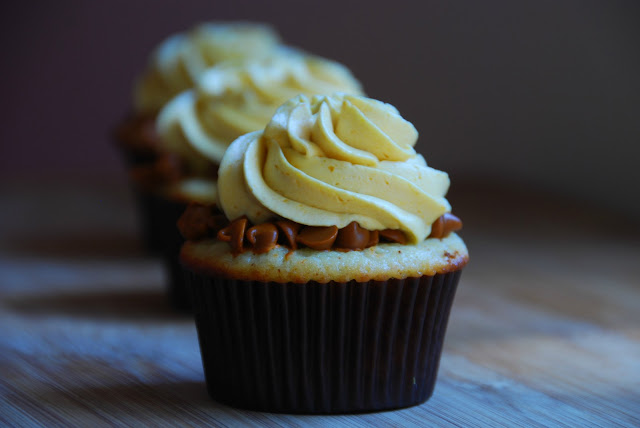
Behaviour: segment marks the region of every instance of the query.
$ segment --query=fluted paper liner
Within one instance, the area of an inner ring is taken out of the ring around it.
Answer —
[[[266,411],[294,413],[339,413],[362,412],[404,407],[421,403],[430,397],[434,388],[447,322],[461,271],[413,278],[366,282],[287,284],[212,278],[186,271],[187,283],[192,291],[196,323],[208,391],[214,400],[237,407]]]
[[[184,241],[178,230],[176,222],[186,208],[187,203],[169,200],[154,192],[138,185],[132,180],[131,184],[134,196],[144,249],[150,254],[163,257],[164,265],[167,278],[167,290],[169,301],[174,308],[183,311],[191,311],[191,300],[184,283],[184,275],[178,259],[180,248]],[[146,126],[154,126],[155,119],[147,118],[146,124],[138,118],[124,119],[114,133],[115,144],[127,167],[131,168],[152,164],[159,156],[158,151],[152,148],[142,148],[130,145],[121,132],[137,134]]]
[[[135,195],[137,200],[143,236],[143,241],[148,251],[154,254],[162,256],[166,277],[166,284],[169,302],[176,309],[187,312],[191,310],[191,299],[188,293],[188,289],[185,285],[183,269],[179,261],[179,253],[184,240],[179,231],[176,223],[186,208],[187,204],[183,202],[173,201],[151,192],[140,189],[135,189]]]

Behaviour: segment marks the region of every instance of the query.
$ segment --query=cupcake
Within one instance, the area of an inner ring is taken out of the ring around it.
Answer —
[[[116,138],[118,147],[128,163],[133,165],[154,160],[158,154],[158,140],[155,131],[155,117],[162,107],[170,100],[183,91],[192,87],[202,72],[222,61],[268,55],[280,45],[279,37],[273,29],[264,24],[245,22],[233,22],[229,23],[213,22],[198,25],[186,32],[173,35],[164,40],[152,53],[146,69],[134,85],[133,111],[116,130]]]
[[[273,55],[240,61],[227,61],[209,69],[202,74],[194,88],[181,93],[164,106],[157,119],[157,130],[161,137],[159,143],[162,151],[177,156],[196,173],[205,172],[213,166],[219,165],[226,150],[232,141],[247,133],[263,129],[270,120],[277,108],[287,100],[299,94],[311,95],[338,92],[361,94],[362,90],[360,84],[345,66],[327,59],[311,55],[286,47],[280,47]]]
[[[183,173],[178,159],[162,149],[156,127],[156,117],[164,105],[177,95],[193,86],[201,74],[207,69],[219,63],[231,60],[236,61],[270,54],[279,48],[280,38],[272,28],[264,24],[247,22],[212,22],[198,25],[186,32],[173,35],[162,42],[152,53],[146,69],[134,84],[133,111],[116,129],[116,141],[118,149],[129,167],[138,207],[144,247],[153,254],[161,254],[168,245],[165,230],[169,230],[183,209],[181,202],[167,205],[166,199],[149,190],[159,186],[170,187],[163,192],[175,196],[172,200],[193,200],[193,191],[200,195],[199,189],[211,184],[197,182],[175,187],[175,183]],[[180,236],[174,232],[168,243],[179,242]],[[184,195],[184,188],[190,191]],[[159,211],[169,213],[159,215]]]
[[[161,229],[154,230],[154,237],[160,238],[170,275],[169,287],[173,303],[182,308],[188,308],[188,297],[182,282],[181,268],[178,263],[178,253],[182,240],[176,227],[176,220],[189,202],[207,206],[214,205],[216,200],[215,181],[218,166],[228,145],[239,136],[264,128],[279,105],[297,94],[330,93],[336,91],[361,92],[359,83],[344,66],[329,60],[282,47],[270,56],[252,59],[226,61],[204,72],[194,87],[176,96],[164,106],[158,115],[156,122],[160,150],[166,155],[153,164],[134,169],[134,180],[143,191],[143,196],[152,200],[144,205],[148,210],[148,222],[162,221]]]
[[[213,399],[238,407],[266,411],[298,413],[336,413],[372,411],[405,407],[426,401],[433,393],[447,321],[460,274],[469,259],[465,244],[455,232],[462,226],[445,197],[450,183],[447,174],[430,167],[414,148],[419,133],[391,105],[360,96],[340,94],[329,96],[298,96],[281,105],[266,128],[237,138],[226,151],[218,171],[218,208],[189,206],[179,225],[188,240],[181,249],[181,260],[193,298],[196,323],[208,391]]]

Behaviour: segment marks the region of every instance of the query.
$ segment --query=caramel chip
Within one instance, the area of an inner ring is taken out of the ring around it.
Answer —
[[[395,229],[386,229],[379,232],[381,238],[383,238],[388,241],[390,241],[394,243],[405,244],[407,240],[405,235],[402,231]]]
[[[296,239],[301,226],[300,224],[289,220],[281,220],[276,222],[277,227],[281,231],[287,242],[286,241],[287,246],[293,250],[297,249]]]
[[[259,254],[268,252],[276,246],[278,238],[278,231],[276,227],[273,223],[265,223],[255,226],[254,226],[247,230],[246,235],[247,240],[252,244],[254,252]]]
[[[181,174],[181,162],[178,156],[173,155],[169,154],[165,154],[157,159],[154,165],[156,172],[158,180],[164,183],[168,183],[176,181],[180,178]]]
[[[217,238],[219,241],[229,242],[233,254],[237,255],[244,251],[244,240],[245,230],[249,221],[246,217],[242,217],[235,220],[228,226],[218,231]]]
[[[436,238],[440,239],[448,236],[451,232],[459,230],[462,228],[462,221],[456,216],[450,213],[446,213],[438,218],[432,225],[432,229],[429,238]]]
[[[368,248],[377,245],[379,242],[379,231],[377,230],[373,231],[371,231],[369,236],[369,240],[366,246]]]
[[[177,227],[184,238],[188,240],[196,240],[204,238],[208,236],[211,228],[211,220],[212,216],[210,207],[195,203],[190,203],[177,222]]]
[[[163,184],[175,182],[182,176],[182,166],[178,157],[166,154],[156,159],[154,162],[139,165],[131,169],[130,173],[132,180],[142,187],[152,187],[158,184]]]
[[[353,221],[339,231],[334,245],[338,248],[359,250],[364,248],[368,245],[370,238],[370,231],[359,226],[357,222]]]
[[[320,227],[312,226],[307,226],[302,229],[298,235],[296,241],[306,246],[316,250],[327,250],[331,248],[338,235],[338,230],[337,226]]]

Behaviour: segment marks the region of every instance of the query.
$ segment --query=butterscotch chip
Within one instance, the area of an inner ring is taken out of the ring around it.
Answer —
[[[388,241],[401,244],[406,244],[407,239],[403,232],[399,230],[386,229],[379,232],[380,236]]]
[[[248,221],[246,217],[242,217],[233,221],[230,225],[218,231],[217,238],[218,240],[229,243],[233,254],[241,254],[244,250],[244,236]]]
[[[297,249],[297,245],[296,238],[301,226],[300,224],[289,220],[276,221],[276,225],[281,232],[287,242],[285,243],[293,250]]]
[[[268,252],[277,246],[278,235],[278,231],[275,225],[271,223],[264,223],[250,228],[246,233],[247,240],[252,244],[254,252],[259,254]]]
[[[206,206],[198,204],[189,204],[177,222],[177,227],[184,238],[188,240],[196,240],[204,238],[209,235],[212,224],[212,218],[211,209]]]
[[[370,247],[377,245],[379,242],[379,231],[375,230],[376,231],[371,231],[369,236],[369,240],[367,244],[367,248]]]
[[[368,244],[370,240],[370,231],[359,226],[357,222],[353,221],[343,228],[339,230],[335,245],[337,248],[350,249],[364,249]]]
[[[297,237],[297,242],[315,250],[327,250],[331,248],[338,235],[338,230],[337,226],[319,227],[309,226],[302,229],[302,230]]]
[[[450,213],[446,213],[439,217],[432,225],[432,229],[429,238],[442,238],[448,235],[452,232],[462,229],[462,221],[456,216]]]

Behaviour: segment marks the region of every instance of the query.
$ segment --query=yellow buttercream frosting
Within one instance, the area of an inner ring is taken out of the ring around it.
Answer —
[[[157,127],[164,149],[168,152],[177,154],[193,165],[209,162],[219,164],[229,144],[241,135],[264,128],[280,105],[297,94],[329,94],[337,91],[358,94],[362,93],[360,85],[347,68],[340,64],[326,59],[302,53],[293,49],[281,47],[274,55],[240,61],[226,61],[204,72],[193,89],[181,93],[163,108],[157,119]]]
[[[394,229],[403,231],[411,243],[421,242],[429,236],[432,222],[452,208],[444,197],[450,185],[447,173],[428,167],[423,157],[413,150],[419,134],[412,124],[404,120],[394,106],[358,95],[336,94],[329,96],[297,96],[282,105],[264,130],[247,134],[234,141],[226,152],[219,169],[218,182],[219,206],[230,220],[246,215],[254,225],[276,218],[285,218],[304,225],[344,227],[354,220],[368,230]]]
[[[134,90],[134,106],[137,112],[154,114],[171,99],[181,92],[192,87],[203,71],[222,61],[255,57],[270,54],[279,44],[280,38],[272,28],[264,24],[245,22],[216,23],[216,22],[200,24],[187,32],[173,35],[161,43],[153,52],[146,70],[136,83]]]

